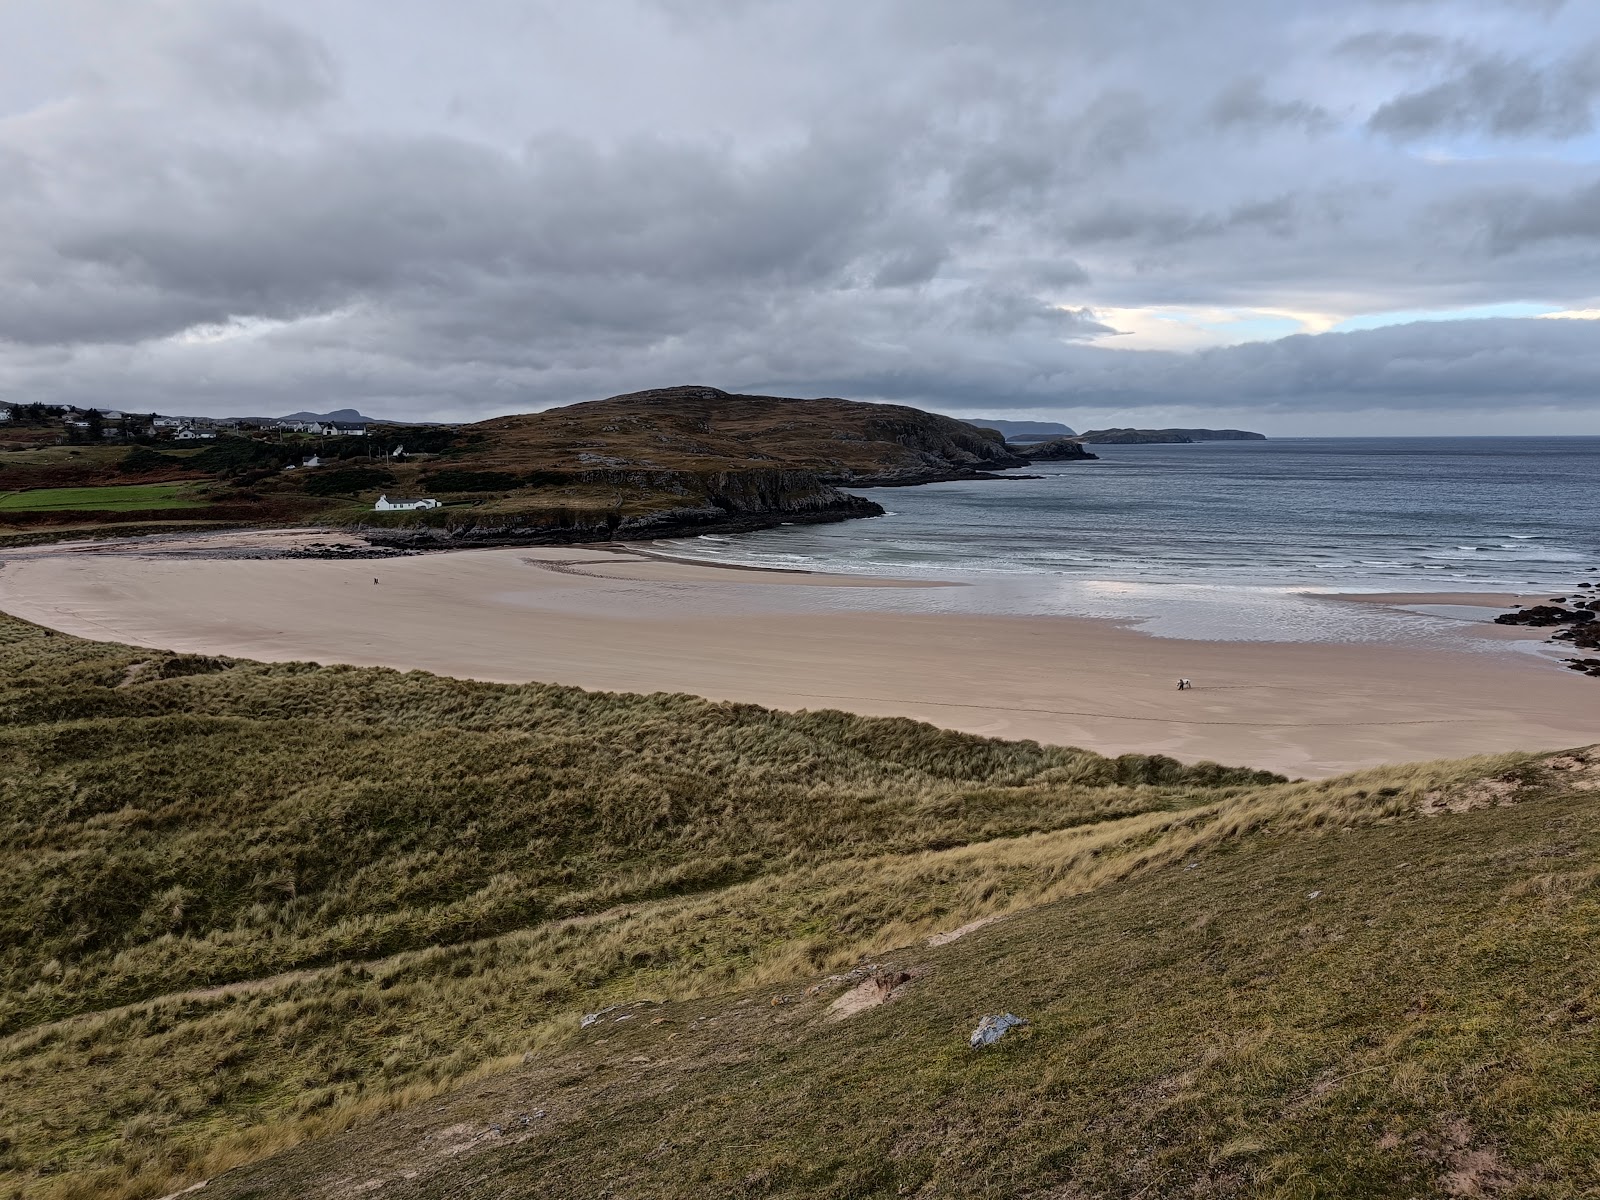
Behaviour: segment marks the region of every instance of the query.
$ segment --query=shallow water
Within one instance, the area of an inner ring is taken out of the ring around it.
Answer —
[[[669,543],[677,554],[753,565],[961,580],[976,587],[894,595],[836,597],[839,604],[935,611],[1072,614],[1123,619],[1154,635],[1262,640],[1393,640],[1460,626],[1463,613],[1396,614],[1379,608],[1307,599],[1306,591],[1544,591],[1562,595],[1600,566],[1600,438],[1388,438],[1302,439],[1167,446],[1102,446],[1098,463],[1041,464],[1021,472],[1041,478],[938,484],[867,492],[890,512],[885,518],[819,526],[790,526],[741,536],[692,538]]]

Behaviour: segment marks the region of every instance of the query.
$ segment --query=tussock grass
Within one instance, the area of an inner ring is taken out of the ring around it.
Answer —
[[[538,685],[510,687],[375,669],[253,664],[80,641],[0,618],[0,1153],[0,1182],[30,1196],[149,1196],[438,1091],[571,1033],[579,1010],[638,995],[682,999],[836,968],[975,918],[1085,893],[1263,834],[1314,833],[1404,819],[1483,778],[1535,779],[1537,763],[1519,755],[1370,772],[1335,781],[1293,784],[1262,772],[976,738],[915,723],[828,712],[789,714],[674,695],[620,696]]]

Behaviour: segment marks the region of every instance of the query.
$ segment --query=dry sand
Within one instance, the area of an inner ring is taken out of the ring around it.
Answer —
[[[979,734],[1082,746],[1106,753],[1144,752],[1257,766],[1305,776],[1323,776],[1362,766],[1512,749],[1546,749],[1588,744],[1600,737],[1600,684],[1535,654],[1384,645],[1205,642],[1148,637],[1109,622],[1072,618],[918,614],[893,609],[922,584],[880,579],[733,570],[583,548],[468,551],[374,561],[236,560],[201,557],[139,555],[134,546],[103,545],[4,551],[0,575],[0,610],[84,637],[259,659],[383,665],[507,683],[536,680],[631,692],[676,691],[791,709],[841,708],[863,714],[907,716]],[[1541,634],[1490,626],[1497,637],[1538,643]],[[252,535],[258,544],[277,545],[303,535]],[[1438,597],[1382,597],[1389,606]],[[1192,691],[1174,689],[1180,674],[1196,681]],[[212,538],[205,553],[229,547]]]

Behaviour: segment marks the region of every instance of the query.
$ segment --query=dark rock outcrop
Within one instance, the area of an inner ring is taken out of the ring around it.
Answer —
[[[1034,446],[1018,448],[1018,453],[1025,454],[1028,462],[1067,461],[1079,461],[1098,460],[1099,456],[1087,451],[1080,440],[1073,438],[1061,438]]]
[[[1569,609],[1555,604],[1536,605],[1496,616],[1495,623],[1506,625],[1522,625],[1540,627],[1590,621],[1595,618],[1595,613],[1587,609]]]
[[[1566,597],[1556,597],[1549,603],[1529,606],[1498,615],[1494,619],[1496,624],[1542,628],[1558,627],[1549,637],[1550,642],[1564,642],[1579,650],[1600,650],[1600,600],[1574,599],[1569,608]],[[1585,657],[1565,659],[1567,667],[1600,678],[1600,658]],[[1580,583],[1579,588],[1591,586]]]

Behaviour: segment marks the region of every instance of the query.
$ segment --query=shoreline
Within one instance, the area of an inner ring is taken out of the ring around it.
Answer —
[[[250,553],[333,535],[305,531],[190,539],[188,552],[176,544],[44,548],[0,555],[0,610],[78,636],[192,653],[389,667],[504,683],[545,682],[609,691],[680,692],[789,710],[839,708],[865,715],[910,717],[962,732],[1077,746],[1109,754],[1158,753],[1319,778],[1373,765],[1510,750],[1560,749],[1594,742],[1600,726],[1600,685],[1538,653],[1487,651],[1445,641],[1437,645],[1206,641],[1150,636],[1107,618],[917,611],[939,581],[786,572],[670,559],[625,546],[478,549],[367,560],[217,556],[228,546]],[[1494,625],[1496,643],[1542,642],[1539,632]],[[1193,678],[1193,691],[1175,692],[1178,676]]]

